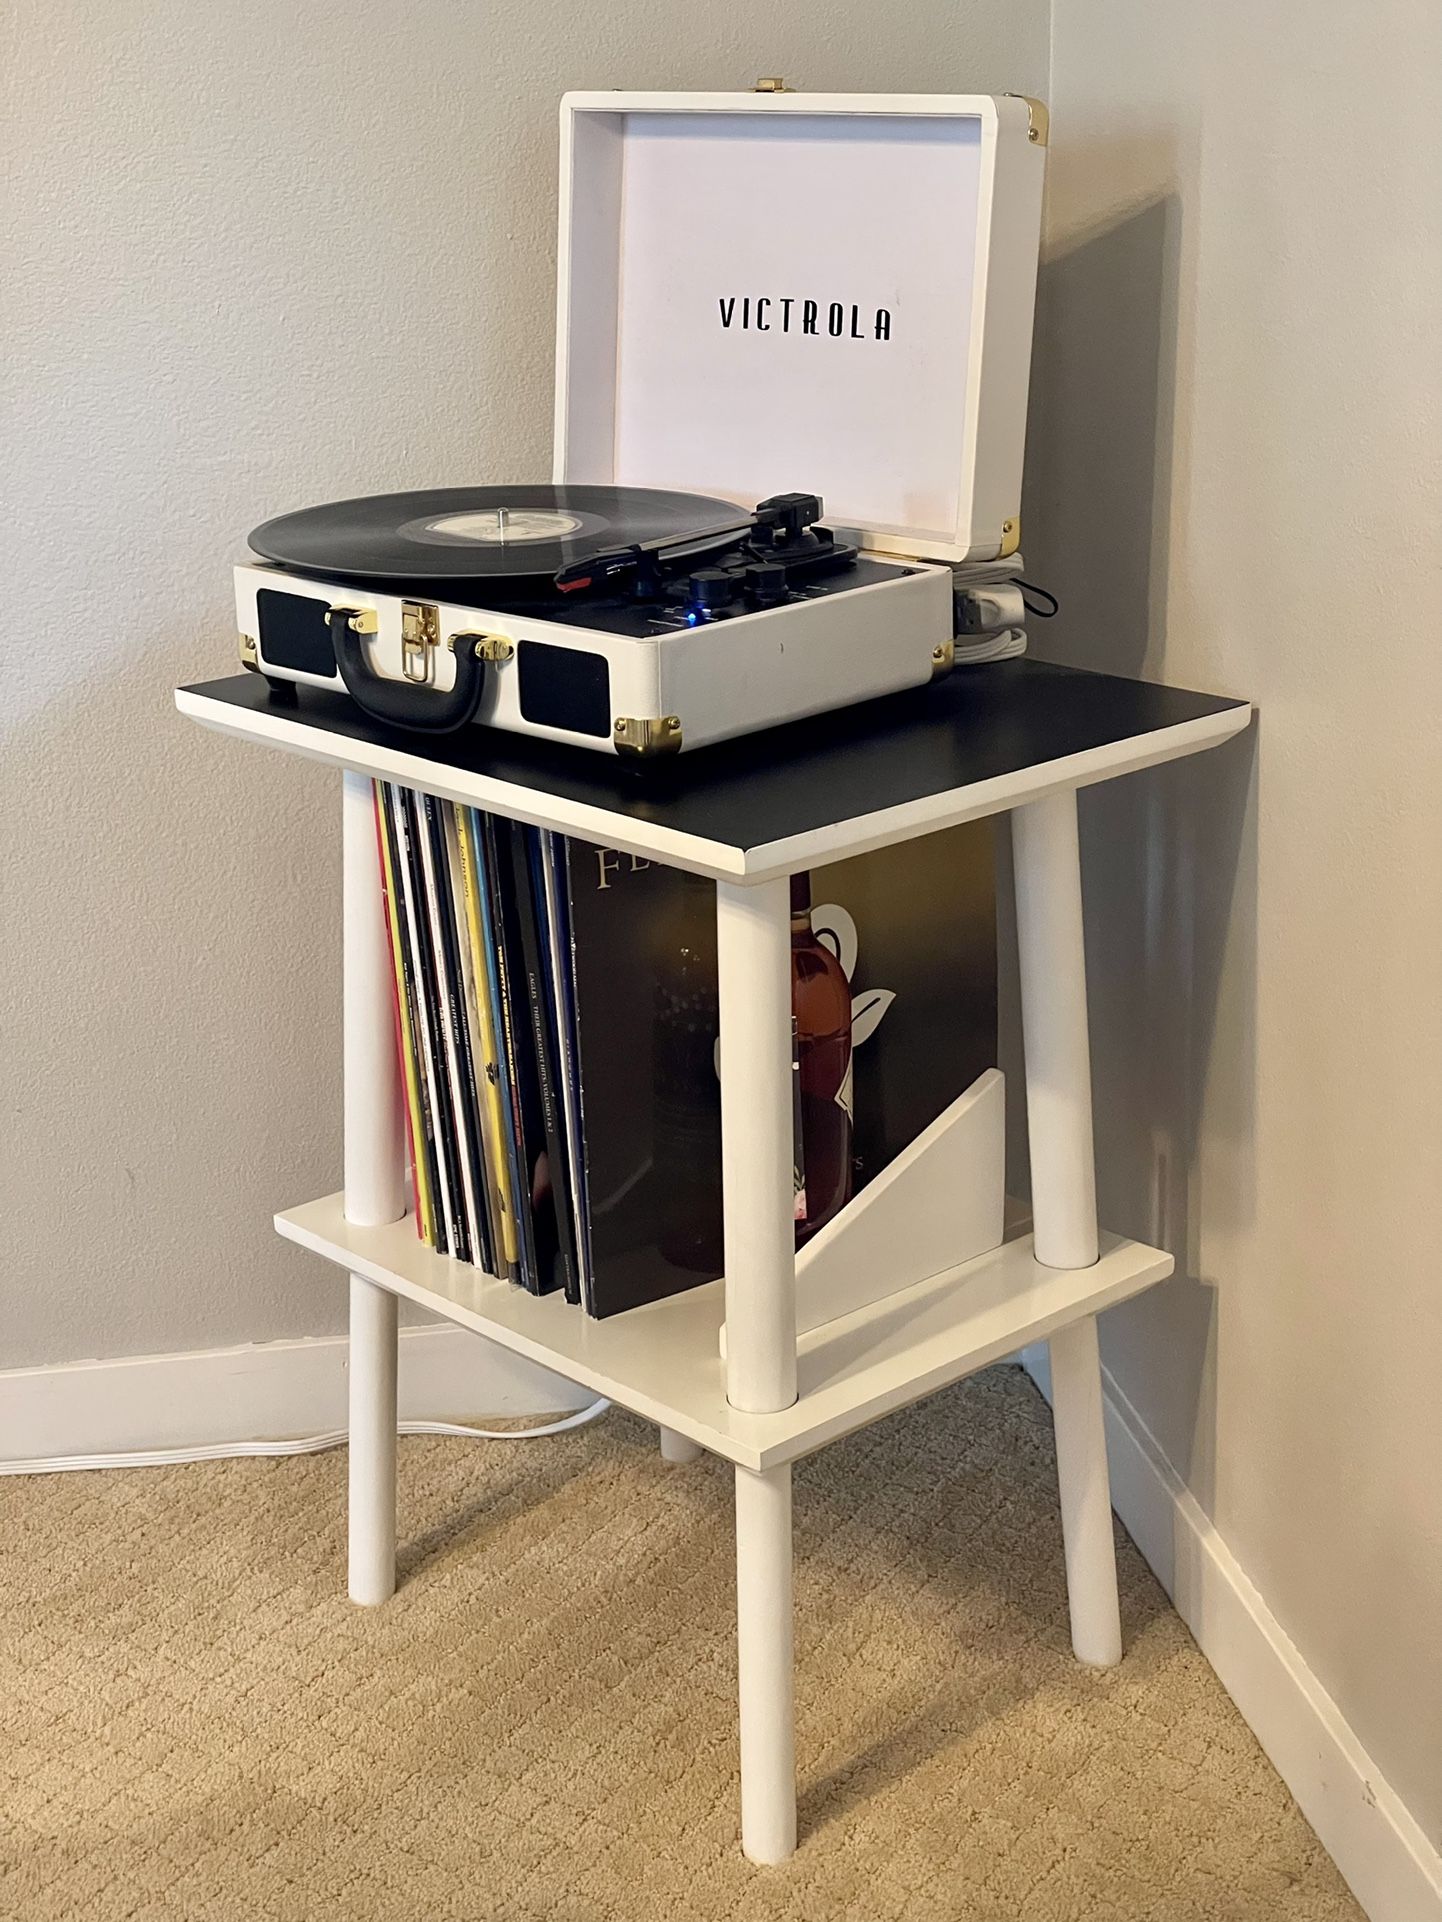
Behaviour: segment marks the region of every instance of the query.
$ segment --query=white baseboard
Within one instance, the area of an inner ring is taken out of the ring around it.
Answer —
[[[1108,1371],[1103,1369],[1104,1405],[1113,1508],[1372,1922],[1442,1922],[1442,1859],[1412,1815],[1378,1772],[1356,1736]],[[1019,1358],[1049,1401],[1049,1353],[1042,1343],[1024,1350]]]
[[[342,1336],[181,1353],[79,1362],[0,1373],[0,1461],[30,1461],[70,1455],[102,1455],[230,1442],[285,1439],[345,1427],[348,1343]],[[464,1421],[570,1412],[594,1398],[549,1371],[453,1324],[403,1327],[399,1347],[399,1412],[402,1419],[448,1419]]]

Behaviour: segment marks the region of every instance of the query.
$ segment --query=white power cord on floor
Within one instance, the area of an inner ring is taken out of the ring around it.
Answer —
[[[349,1437],[344,1429],[288,1440],[204,1444],[187,1448],[160,1449],[91,1456],[82,1455],[0,1462],[0,1476],[121,1468],[156,1467],[237,1458],[293,1456],[319,1452],[345,1445]],[[546,1438],[590,1423],[610,1407],[608,1399],[600,1398],[581,1410],[541,1426],[503,1430],[484,1429],[461,1424],[423,1420],[398,1422],[397,1435],[436,1435],[478,1439],[515,1440]]]

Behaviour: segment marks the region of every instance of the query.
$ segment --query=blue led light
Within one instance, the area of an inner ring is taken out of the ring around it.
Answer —
[[[695,611],[688,611],[685,618],[688,625],[693,625],[697,624],[699,617]]]

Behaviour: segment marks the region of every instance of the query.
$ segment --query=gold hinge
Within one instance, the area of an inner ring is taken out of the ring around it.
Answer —
[[[403,601],[402,606],[401,647],[402,674],[406,680],[418,685],[426,684],[432,679],[433,656],[440,640],[439,609],[432,604]]]
[[[955,639],[947,639],[935,645],[932,650],[932,680],[936,679],[947,673],[953,668],[955,659]]]
[[[258,643],[255,638],[242,633],[238,637],[238,654],[242,666],[252,671],[259,671],[259,662]]]
[[[669,715],[657,718],[616,717],[613,727],[613,738],[618,753],[640,757],[654,757],[679,752],[683,744],[683,732],[680,717]]]
[[[1027,105],[1029,118],[1028,139],[1032,144],[1045,148],[1049,141],[1049,110],[1045,103],[1035,97],[1014,93],[1006,93],[1004,97],[1022,100]]]
[[[783,78],[778,76],[759,77],[751,90],[755,93],[764,94],[781,94],[796,91],[787,86]]]
[[[512,658],[515,651],[514,644],[509,637],[500,634],[459,632],[449,637],[447,645],[453,652],[459,647],[471,646],[477,658],[490,663],[500,663]]]
[[[1016,553],[1021,545],[1020,524],[1019,516],[1004,521],[1002,525],[1002,537],[997,558],[1006,558]]]

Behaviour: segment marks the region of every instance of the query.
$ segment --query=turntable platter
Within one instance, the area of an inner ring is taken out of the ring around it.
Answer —
[[[366,497],[301,510],[263,523],[248,537],[260,556],[302,573],[396,586],[435,582],[450,590],[485,589],[497,594],[548,591],[560,569],[618,549],[682,544],[700,554],[722,545],[750,523],[733,502],[666,490],[578,485],[440,489]]]

